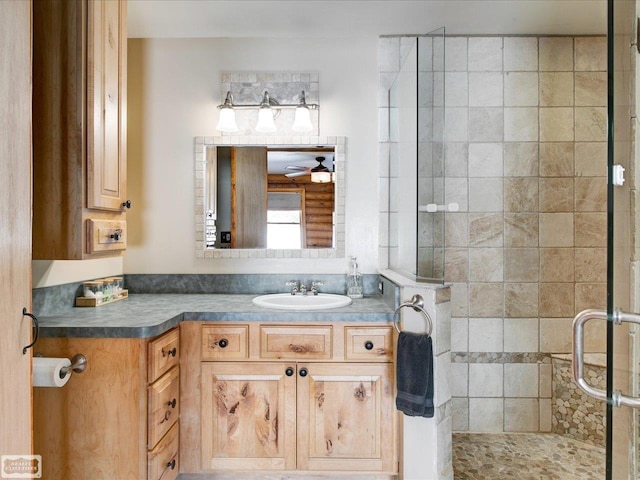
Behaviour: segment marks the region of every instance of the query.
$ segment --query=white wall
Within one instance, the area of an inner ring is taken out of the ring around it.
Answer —
[[[378,134],[377,37],[353,39],[129,39],[128,82],[128,193],[134,205],[128,215],[129,242],[124,262],[124,273],[344,273],[347,267],[346,259],[195,259],[194,246],[194,171],[193,136],[216,134],[217,106],[222,101],[219,87],[221,73],[231,71],[297,71],[320,72],[320,136],[342,135],[347,137],[346,183],[346,255],[357,255],[363,273],[375,273],[378,262],[378,169],[377,146]]]
[[[82,261],[72,260],[67,261],[57,260],[36,260],[32,261],[32,282],[33,288],[39,288],[81,281],[103,277],[123,275],[123,257],[114,257],[112,258],[86,260]]]

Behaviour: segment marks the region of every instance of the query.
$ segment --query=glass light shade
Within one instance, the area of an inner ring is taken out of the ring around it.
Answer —
[[[238,131],[238,127],[236,123],[235,116],[235,112],[232,108],[228,107],[224,107],[220,109],[218,122],[216,128],[218,130],[222,132],[234,132]]]
[[[299,106],[296,108],[294,122],[292,126],[292,131],[311,131],[313,128],[310,116],[310,111],[308,107],[304,106]]]
[[[311,175],[311,181],[315,183],[327,183],[331,182],[332,178],[332,176],[330,172],[326,171],[320,171],[318,172],[312,172]]]
[[[258,120],[256,125],[255,130],[259,132],[274,132],[277,130],[274,121],[273,110],[268,107],[261,107],[258,112]]]

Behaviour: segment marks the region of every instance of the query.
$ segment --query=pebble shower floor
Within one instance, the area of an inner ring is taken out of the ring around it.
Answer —
[[[453,438],[453,463],[455,480],[496,480],[500,479],[519,480],[596,480],[605,478],[605,449],[554,434],[525,433],[503,434],[490,434],[454,433]]]

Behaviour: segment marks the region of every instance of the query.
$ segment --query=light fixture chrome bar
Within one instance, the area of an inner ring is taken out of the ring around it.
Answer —
[[[301,103],[293,104],[281,104],[269,96],[268,91],[264,91],[263,102],[256,104],[237,104],[233,102],[233,95],[228,90],[224,103],[217,106],[218,109],[230,107],[237,109],[256,109],[265,106],[264,97],[267,97],[268,105],[273,109],[296,108],[303,105],[312,110],[316,110],[319,109],[319,104],[313,103],[306,103],[304,91],[302,93]]]

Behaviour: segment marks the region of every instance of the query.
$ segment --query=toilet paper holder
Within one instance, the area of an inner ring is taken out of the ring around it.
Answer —
[[[85,371],[87,364],[87,358],[82,354],[76,354],[70,359],[71,364],[60,369],[60,378],[64,378],[68,373],[75,373],[79,374]],[[36,353],[35,356],[38,357],[43,357],[42,353]]]
[[[60,377],[63,378],[69,373],[75,373],[79,374],[85,371],[87,365],[87,361],[86,357],[82,354],[75,354],[71,359],[71,364],[67,366],[61,368],[60,373]]]

